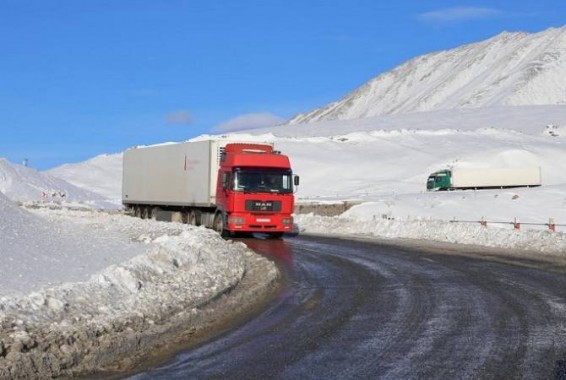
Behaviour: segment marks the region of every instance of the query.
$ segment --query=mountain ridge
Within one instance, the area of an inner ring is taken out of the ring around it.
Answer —
[[[376,116],[447,109],[499,106],[566,104],[566,26],[531,34],[523,32],[504,32],[487,40],[461,46],[449,50],[434,52],[416,57],[372,79],[337,101],[309,112],[298,114],[289,120],[288,124],[306,123],[325,120],[346,120]]]

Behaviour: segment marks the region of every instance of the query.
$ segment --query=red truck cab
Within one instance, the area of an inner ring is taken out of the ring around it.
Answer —
[[[299,178],[293,175],[289,159],[286,155],[274,150],[272,146],[265,144],[233,143],[226,145],[220,159],[216,192],[216,203],[218,208],[214,221],[214,229],[223,234],[229,234],[258,232],[265,233],[273,237],[280,237],[286,232],[291,232],[293,228],[294,188],[299,182]]]

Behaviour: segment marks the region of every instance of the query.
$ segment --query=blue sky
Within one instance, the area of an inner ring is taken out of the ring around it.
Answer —
[[[30,166],[43,170],[67,163],[80,162],[100,154],[119,152],[130,146],[184,140],[198,135],[272,124],[338,99],[372,78],[416,56],[486,39],[505,31],[535,32],[566,25],[566,1],[402,1],[396,2],[372,0],[255,0],[225,1],[201,0],[0,0],[0,156],[19,164],[27,157]]]

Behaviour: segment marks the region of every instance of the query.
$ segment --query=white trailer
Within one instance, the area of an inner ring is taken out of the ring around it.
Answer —
[[[540,186],[542,183],[540,167],[513,167],[511,168],[455,168],[434,172],[428,177],[427,186],[427,190],[473,189],[492,188],[527,187],[531,187]]]
[[[125,206],[129,204],[163,206],[184,206],[215,207],[217,175],[221,150],[229,141],[221,141],[209,140],[205,141],[165,144],[146,147],[138,147],[129,149],[124,152],[123,165],[123,178],[122,201]]]

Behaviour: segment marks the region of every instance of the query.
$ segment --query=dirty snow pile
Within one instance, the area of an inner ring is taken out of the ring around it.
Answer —
[[[0,212],[3,220],[0,226],[0,256],[3,260],[0,269],[0,378],[28,373],[38,377],[64,374],[63,370],[72,366],[67,361],[72,359],[84,366],[90,362],[83,357],[88,352],[93,358],[101,341],[93,338],[125,329],[136,321],[138,330],[142,331],[178,313],[197,313],[198,308],[235,287],[246,273],[246,260],[267,260],[254,255],[244,244],[226,242],[213,231],[181,224],[138,219],[123,215],[92,211],[40,208],[29,211],[19,207],[0,193]],[[266,281],[278,277],[277,271],[272,264],[270,270],[264,273]],[[64,337],[72,334],[71,343]]]

